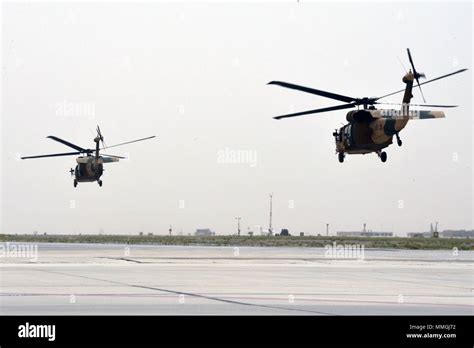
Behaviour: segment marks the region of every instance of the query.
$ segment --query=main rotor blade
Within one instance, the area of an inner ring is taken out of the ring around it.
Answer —
[[[421,104],[411,103],[408,105],[412,106],[429,107],[452,108],[457,107],[459,106],[457,105],[441,105],[435,104]],[[404,104],[400,103],[381,102],[379,102],[376,104],[383,105],[396,105],[401,106]]]
[[[272,85],[276,85],[287,88],[301,91],[321,96],[328,98],[337,100],[349,103],[354,101],[357,99],[352,97],[351,97],[333,93],[306,87],[293,84],[280,81],[272,81],[267,84]]]
[[[319,113],[332,111],[344,109],[351,108],[357,105],[358,104],[352,103],[350,104],[346,104],[330,107],[323,108],[312,110],[301,112],[290,114],[280,116],[272,117],[275,119],[280,120],[278,119],[293,117],[305,115]]]
[[[416,80],[418,84],[418,87],[420,91],[422,98],[423,102],[426,103],[426,100],[422,91],[418,77],[416,77]]]
[[[444,75],[433,79],[425,81],[425,82],[420,83],[420,86],[443,78],[459,73],[469,70],[465,68],[464,68],[449,74]]]
[[[429,83],[457,74],[469,70],[467,69],[460,69],[460,70],[447,74],[446,74],[430,80],[428,80],[419,84],[420,86]],[[378,100],[392,95],[406,91],[404,90],[406,89],[402,89],[395,92],[390,93],[380,97],[376,98],[376,100]]]
[[[77,155],[83,153],[81,152],[72,152],[68,153],[60,153],[43,155],[33,156],[29,156],[21,157],[21,159],[30,159],[37,158],[54,157],[64,156]]]
[[[414,66],[414,65],[411,54],[409,48],[407,48],[407,50],[409,61],[411,65],[413,70],[413,74],[416,76],[417,75],[416,70]]]
[[[59,138],[55,136],[50,136],[46,137],[56,141],[61,143],[74,149],[81,152],[86,152],[87,150],[80,147],[65,140]]]
[[[126,157],[119,156],[106,154],[102,153],[101,156],[114,157],[112,158],[126,159]]]
[[[145,140],[151,139],[157,137],[155,136],[152,136],[148,137],[140,139],[130,141],[118,144],[117,144],[110,146],[104,147],[104,149],[106,149],[123,145],[128,144]]]
[[[102,148],[103,150],[106,146],[103,135],[102,135],[99,125],[97,125],[97,129],[96,129],[100,140],[102,144]]]
[[[413,73],[419,89],[422,97],[423,102],[426,103],[426,101],[421,88],[419,80],[419,77],[424,77],[424,74],[421,74],[416,71],[409,48],[407,48],[407,50],[409,58],[410,63],[413,69]]]

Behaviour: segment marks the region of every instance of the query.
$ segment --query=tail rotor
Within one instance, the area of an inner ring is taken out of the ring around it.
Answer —
[[[103,135],[102,135],[99,125],[97,125],[97,135],[99,139],[102,144],[102,148],[103,150],[106,146]]]
[[[409,47],[408,49],[407,47],[407,51],[410,63],[413,70],[414,77],[416,81],[422,97],[424,103],[426,103],[425,97],[424,96],[420,85],[419,78],[424,78],[426,77],[424,73],[420,73],[416,71]]]

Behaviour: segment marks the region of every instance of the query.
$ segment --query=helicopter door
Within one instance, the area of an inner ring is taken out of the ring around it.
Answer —
[[[80,177],[81,177],[85,176],[86,170],[86,164],[80,164],[77,166],[77,170]]]
[[[352,136],[353,144],[357,146],[362,146],[367,145],[372,143],[371,134],[372,136],[372,131],[368,123],[364,122],[358,122],[353,124],[352,131]]]

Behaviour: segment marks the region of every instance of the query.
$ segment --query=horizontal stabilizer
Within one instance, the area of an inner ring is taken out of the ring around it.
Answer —
[[[100,156],[97,161],[98,164],[108,163],[119,162],[120,157],[121,158],[123,159],[124,157],[109,155],[107,156]],[[94,156],[81,156],[83,157],[78,157],[76,160],[77,163],[82,164],[95,163],[96,161]]]
[[[119,157],[115,156],[113,157],[100,157],[99,159],[99,163],[108,163],[119,162]]]
[[[425,110],[427,111],[416,111],[414,116],[409,118],[412,119],[424,119],[441,118],[445,118],[445,116],[444,112],[440,111],[431,111]]]

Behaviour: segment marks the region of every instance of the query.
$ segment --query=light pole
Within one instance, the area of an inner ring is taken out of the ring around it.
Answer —
[[[269,234],[272,235],[273,235],[272,226],[272,198],[273,194],[272,193],[268,196],[270,196],[270,211],[269,228]]]
[[[241,229],[240,228],[240,223],[241,217],[236,217],[235,219],[237,220],[238,224],[237,223],[238,236],[240,236]]]
[[[326,229],[327,235],[328,237],[329,226],[328,222],[326,225]]]

